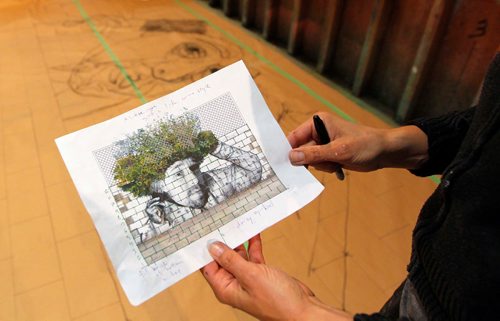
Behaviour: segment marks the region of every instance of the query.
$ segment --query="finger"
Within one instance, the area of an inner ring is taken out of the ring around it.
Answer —
[[[207,279],[213,279],[214,277],[214,276],[220,268],[220,267],[216,261],[212,261],[200,269],[200,271],[207,281],[209,280]]]
[[[161,204],[162,204],[159,199],[155,198],[156,199],[152,199],[147,202],[146,206],[149,207],[155,206]]]
[[[292,150],[289,155],[290,160],[293,165],[315,164],[319,163],[328,162],[335,162],[340,163],[346,157],[348,150],[348,146],[345,144],[338,143],[334,141],[326,145],[306,146],[300,147]]]
[[[309,142],[305,144],[300,146],[300,147],[305,146],[313,146],[318,144],[314,141],[309,141]],[[308,166],[307,163],[306,165],[304,165],[307,170]]]
[[[293,278],[298,284],[305,293],[309,296],[315,296],[314,292],[307,286],[302,282],[299,280],[295,278]]]
[[[324,163],[319,163],[312,165],[315,169],[321,171],[329,173],[333,173],[340,169],[341,167],[338,163],[328,162],[322,162]]]
[[[255,263],[261,264],[265,264],[265,261],[264,256],[262,250],[262,243],[261,239],[260,234],[255,235],[257,236],[252,237],[249,241],[248,253],[249,261]]]
[[[292,148],[296,148],[309,142],[309,141],[313,141],[316,134],[313,124],[312,117],[288,134],[287,138]]]
[[[244,245],[242,244],[235,248],[235,250],[240,256],[246,260],[248,260],[248,256],[247,251]]]
[[[318,144],[316,142],[312,140],[313,141],[310,141],[304,144],[299,146],[299,147],[308,146],[313,146]]]
[[[237,281],[232,274],[227,271],[219,266],[217,262],[213,261],[202,268],[202,274],[213,291],[215,295],[220,302],[234,306],[238,304],[241,300],[241,299],[245,294],[243,289],[238,285]]]
[[[225,244],[218,241],[209,244],[209,251],[211,255],[222,268],[226,270],[234,276],[242,285],[246,285],[251,280],[253,273],[253,267],[251,263],[241,257],[239,254],[228,247]]]

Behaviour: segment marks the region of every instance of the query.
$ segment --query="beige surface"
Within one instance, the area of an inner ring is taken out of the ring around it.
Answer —
[[[90,219],[82,205],[54,144],[54,138],[105,119],[140,105],[140,101],[116,69],[71,0],[4,0],[0,7],[0,320],[184,320],[252,320],[247,315],[218,303],[200,274],[196,273],[139,307],[132,307],[125,298]],[[310,286],[319,298],[330,304],[355,312],[377,310],[404,277],[409,255],[411,232],[420,205],[435,186],[430,180],[416,178],[402,170],[385,170],[367,174],[348,172],[346,182],[337,182],[334,176],[313,172],[328,187],[321,196],[307,207],[263,233],[265,252],[268,262],[290,273]],[[196,69],[215,63],[223,65],[241,58],[245,60],[282,128],[287,132],[309,117],[313,111],[327,109],[316,100],[254,56],[240,49],[210,26],[202,37],[222,51],[195,63],[160,61],[175,43],[194,39],[192,34],[177,32],[146,34],[139,28],[149,19],[197,19],[174,1],[83,1],[83,5],[115,53],[122,61],[149,100],[187,84],[196,74]],[[362,123],[378,126],[386,125],[305,71],[278,51],[204,7],[188,1],[191,6],[253,48],[263,56],[304,83]],[[160,67],[168,74],[190,75],[187,80],[166,82],[151,76],[151,69]]]

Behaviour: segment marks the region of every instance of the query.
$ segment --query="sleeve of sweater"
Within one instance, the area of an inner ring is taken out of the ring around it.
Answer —
[[[408,125],[414,125],[418,127],[427,135],[428,143],[428,149],[429,159],[420,168],[409,171],[418,176],[428,176],[442,173],[455,157],[471,123],[476,108],[474,107],[458,112],[453,112],[442,116],[431,118],[419,118],[406,123]]]
[[[374,313],[376,314],[367,315],[369,314],[356,314],[354,317],[353,321],[403,321],[407,320],[406,318],[402,319],[392,320],[394,319],[389,319],[385,317],[378,313]]]

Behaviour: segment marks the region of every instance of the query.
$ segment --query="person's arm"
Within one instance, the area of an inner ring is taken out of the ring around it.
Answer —
[[[471,122],[474,112],[474,108],[465,111],[452,113],[441,117],[426,119],[418,119],[405,126],[389,129],[378,129],[348,122],[328,113],[317,113],[323,120],[331,139],[330,143],[326,145],[317,145],[318,139],[313,123],[312,118],[290,133],[288,139],[293,149],[290,153],[290,159],[293,165],[302,165],[309,164],[321,170],[333,172],[338,166],[357,171],[371,171],[387,167],[406,168],[421,176],[441,173],[455,156]]]
[[[262,165],[257,155],[251,152],[243,150],[219,141],[218,145],[211,154],[217,158],[225,160],[229,162],[239,170],[236,171],[232,170],[231,177],[236,180],[240,180],[239,185],[243,185],[238,189],[243,189],[252,184],[260,180],[262,175]],[[226,169],[222,169],[222,171],[226,171]]]
[[[302,165],[309,164],[321,170],[332,171],[339,165],[347,169],[366,172],[386,167],[394,167],[414,169],[418,167],[427,160],[427,136],[417,126],[406,126],[394,129],[379,129],[349,122],[336,117],[329,113],[318,113],[326,127],[332,142],[325,145],[318,145],[318,137],[313,124],[312,117],[288,135],[288,139],[293,149],[290,153],[290,159],[293,165]]]
[[[220,141],[215,149],[211,154],[216,157],[230,162],[247,171],[258,171],[258,172],[262,170],[262,166],[259,159],[257,155],[251,152],[243,150]]]
[[[408,321],[408,318],[402,317],[404,318],[391,319],[387,318],[384,316],[378,313],[367,315],[369,314],[356,314],[354,317],[354,321]]]
[[[435,174],[442,174],[446,167],[450,164],[457,154],[460,147],[471,124],[476,108],[474,107],[463,111],[450,113],[442,116],[430,118],[421,118],[413,120],[407,123],[418,127],[427,136],[428,144],[428,160],[418,167],[413,169],[411,172],[419,176],[427,176]]]

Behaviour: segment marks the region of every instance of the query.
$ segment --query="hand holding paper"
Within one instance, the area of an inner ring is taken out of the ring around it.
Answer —
[[[260,234],[249,240],[248,252],[241,246],[233,251],[224,244],[219,242],[209,243],[209,251],[216,261],[210,263],[202,269],[203,275],[212,288],[219,301],[242,310],[256,317],[260,320],[336,320],[341,321],[352,320],[352,317],[345,313],[331,308],[320,301],[308,287],[298,280],[277,269],[265,265]]]

